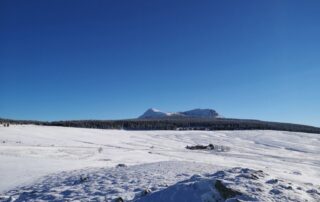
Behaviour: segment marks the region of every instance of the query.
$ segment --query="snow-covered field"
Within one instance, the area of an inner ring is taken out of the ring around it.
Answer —
[[[277,131],[137,131],[86,129],[43,126],[23,125],[13,126],[7,127],[0,127],[0,200],[7,201],[60,201],[71,200],[94,201],[107,201],[120,197],[126,200],[143,201],[180,201],[188,199],[192,201],[212,201],[224,199],[221,193],[215,194],[218,188],[211,185],[221,181],[226,185],[242,193],[242,200],[250,200],[281,201],[286,200],[299,201],[303,200],[314,201],[320,200],[320,134],[300,133]],[[229,146],[231,151],[225,152],[190,150],[185,149],[186,145],[207,144]],[[127,167],[115,167],[119,164],[125,164]],[[193,198],[187,194],[194,192]]]

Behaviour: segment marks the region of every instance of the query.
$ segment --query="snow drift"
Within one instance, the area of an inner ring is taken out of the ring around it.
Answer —
[[[230,169],[224,169],[216,171],[219,168],[212,165],[197,163],[176,161],[169,161],[132,166],[126,166],[110,168],[93,169],[81,170],[56,174],[46,177],[37,183],[12,190],[1,196],[3,201],[31,201],[107,201],[118,202],[122,201],[137,202],[206,202],[237,201],[319,201],[320,199],[320,193],[317,187],[309,184],[296,183],[292,181],[278,178],[263,171],[246,168],[237,167]]]

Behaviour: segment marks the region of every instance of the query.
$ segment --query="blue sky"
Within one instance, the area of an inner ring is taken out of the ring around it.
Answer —
[[[251,0],[235,1],[167,1],[163,0],[145,1],[136,0],[121,1],[70,1],[58,0],[20,1],[2,0],[0,4],[0,117],[20,119],[55,120],[68,119],[116,119],[136,117],[152,106],[165,111],[181,111],[193,108],[213,108],[226,117],[247,118],[308,124],[320,126],[320,11],[320,1],[297,1],[293,0],[259,1]]]

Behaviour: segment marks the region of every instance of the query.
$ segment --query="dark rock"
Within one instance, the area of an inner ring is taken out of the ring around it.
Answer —
[[[291,190],[293,189],[292,186],[286,186],[288,185],[281,184],[280,187],[284,189]]]
[[[303,174],[299,171],[293,171],[292,174],[297,175],[301,175]]]
[[[113,202],[124,202],[124,200],[120,197],[119,197],[115,199],[114,198]]]
[[[152,191],[149,189],[145,189],[141,192],[141,196],[145,196],[151,193]]]
[[[115,167],[118,168],[128,167],[124,164],[119,164]]]
[[[259,177],[257,175],[248,173],[244,173],[237,176],[238,177],[242,177],[243,178],[255,180],[259,179]]]
[[[212,150],[216,149],[214,148],[216,147],[212,144],[209,144],[207,147]]]
[[[80,176],[80,181],[79,179],[80,183],[81,183],[85,182],[89,180],[89,177],[85,176]]]
[[[277,189],[272,189],[272,191],[271,189],[269,193],[272,194],[277,195],[281,193],[281,191]]]
[[[223,198],[225,199],[232,198],[238,195],[242,195],[242,193],[240,192],[227,187],[223,184],[221,180],[216,180],[215,185],[215,187]]]
[[[254,189],[256,190],[254,191],[261,192],[262,192],[262,189],[258,187]]]
[[[268,184],[274,184],[278,183],[278,179],[271,179],[265,182]]]
[[[306,191],[307,193],[311,194],[315,194],[320,195],[320,193],[315,189],[310,189]]]

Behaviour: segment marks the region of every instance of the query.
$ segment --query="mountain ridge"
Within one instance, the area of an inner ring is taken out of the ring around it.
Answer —
[[[149,108],[149,109],[145,111],[142,115],[137,118],[140,119],[149,119],[168,118],[173,118],[171,117],[180,118],[222,118],[222,116],[218,114],[215,110],[207,108],[208,109],[204,109],[198,108],[194,109],[180,112],[163,112],[157,109],[153,108]]]

